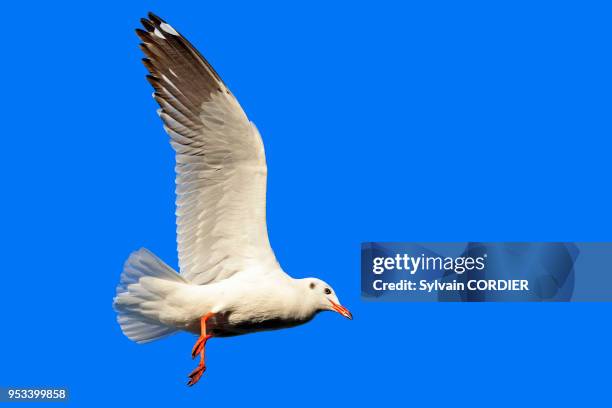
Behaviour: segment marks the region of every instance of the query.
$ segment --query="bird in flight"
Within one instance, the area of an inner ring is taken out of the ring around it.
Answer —
[[[189,375],[188,386],[197,383],[205,370],[205,347],[210,337],[224,337],[296,326],[310,321],[318,312],[330,310],[352,320],[352,314],[341,304],[331,286],[317,278],[293,279],[282,270],[269,244],[266,221],[266,187],[267,169],[264,148],[259,132],[246,116],[238,102],[206,59],[170,25],[150,12],[148,18],[141,20],[144,29],[135,30],[142,41],[141,48],[146,56],[142,61],[149,72],[147,78],[155,90],[153,96],[160,106],[158,111],[175,153],[177,238],[180,274],[176,272],[153,254],[144,248],[132,253],[125,263],[114,301],[118,322],[124,334],[136,343],[146,343],[180,331],[192,332],[199,336],[191,352],[192,358],[200,357],[199,364]]]

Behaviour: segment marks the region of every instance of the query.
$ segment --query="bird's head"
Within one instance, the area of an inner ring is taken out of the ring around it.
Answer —
[[[308,278],[301,280],[306,287],[305,290],[306,295],[317,308],[317,310],[323,311],[328,310],[337,312],[347,318],[352,320],[352,314],[345,307],[341,305],[334,291],[328,283],[316,278]]]

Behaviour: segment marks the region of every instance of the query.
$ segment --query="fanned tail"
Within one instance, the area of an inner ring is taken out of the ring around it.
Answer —
[[[117,320],[124,334],[130,339],[138,343],[144,343],[156,340],[174,333],[175,329],[164,324],[158,319],[159,313],[163,308],[165,282],[171,282],[188,283],[179,274],[145,248],[141,248],[131,254],[125,263],[114,301],[113,306],[117,313]]]

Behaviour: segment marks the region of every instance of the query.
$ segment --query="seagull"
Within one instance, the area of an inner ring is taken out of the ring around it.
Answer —
[[[142,42],[140,46],[146,56],[142,61],[150,74],[146,77],[155,90],[153,97],[161,107],[158,111],[175,153],[177,242],[180,274],[144,247],[132,253],[125,263],[113,303],[122,332],[130,339],[138,343],[147,343],[181,331],[191,332],[199,336],[191,352],[192,359],[200,358],[198,366],[190,373],[187,385],[192,386],[198,382],[205,370],[205,347],[209,338],[235,336],[261,331],[293,327],[311,321],[320,311],[334,311],[349,319],[353,316],[340,302],[330,285],[317,278],[295,279],[285,273],[277,261],[269,242],[266,221],[266,190],[267,168],[263,143],[259,132],[243,111],[239,103],[207,60],[175,29],[156,15],[150,13],[141,20],[144,29],[135,30]]]

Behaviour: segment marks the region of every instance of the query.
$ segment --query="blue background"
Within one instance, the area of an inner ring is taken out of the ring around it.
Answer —
[[[359,256],[361,241],[467,241],[610,240],[611,107],[610,10],[603,2],[421,2],[402,6],[381,0],[368,4],[316,2],[259,5],[218,2],[123,2],[35,4],[23,1],[5,4],[2,20],[2,198],[1,203],[2,249],[0,385],[64,385],[71,388],[71,405],[171,406],[319,406],[372,405],[515,406],[608,405],[612,304],[373,304],[360,301]],[[271,242],[284,269],[296,277],[318,276],[330,282],[356,317],[351,322],[329,312],[295,329],[210,341],[206,377],[192,390],[184,385],[194,365],[189,356],[195,337],[184,333],[144,347],[130,342],[120,333],[111,304],[122,265],[129,252],[143,245],[176,267],[173,154],[157,116],[133,29],[150,8],[189,38],[215,66],[263,134],[269,167],[269,226]]]

